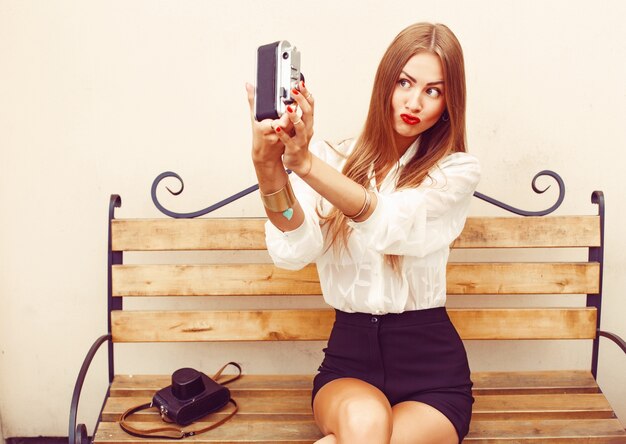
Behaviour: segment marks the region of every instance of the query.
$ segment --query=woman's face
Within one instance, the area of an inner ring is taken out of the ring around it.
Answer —
[[[443,69],[439,56],[429,52],[422,52],[411,57],[404,67],[398,79],[392,97],[393,127],[395,131],[397,146],[404,151],[415,139],[418,135],[435,125],[442,115],[446,107],[444,92]]]

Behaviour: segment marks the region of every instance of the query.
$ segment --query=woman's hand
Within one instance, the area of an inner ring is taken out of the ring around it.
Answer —
[[[301,111],[300,116],[293,104],[288,107],[286,113],[277,121],[278,125],[274,125],[274,131],[284,148],[282,159],[284,166],[293,171],[301,177],[306,176],[311,169],[312,159],[308,147],[313,134],[314,110],[314,99],[302,81],[300,85],[300,90],[292,90],[292,95]],[[283,125],[283,117],[288,116],[288,125]]]
[[[280,127],[286,129],[291,129],[291,123],[286,114],[277,120],[265,119],[260,122],[256,121],[254,107],[254,100],[255,90],[253,85],[246,83],[246,87],[250,111],[253,143],[252,150],[252,157],[254,164],[258,167],[275,167],[279,164],[282,169],[282,161],[281,157],[285,150],[285,146],[276,132],[274,128]]]

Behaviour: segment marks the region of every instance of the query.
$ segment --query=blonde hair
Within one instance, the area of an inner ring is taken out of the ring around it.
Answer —
[[[449,28],[442,24],[418,23],[406,28],[397,35],[384,54],[376,73],[369,109],[364,128],[344,166],[342,173],[361,185],[368,187],[370,169],[373,164],[375,172],[386,171],[398,161],[398,150],[394,136],[391,100],[402,69],[413,56],[421,52],[429,52],[438,55],[443,68],[444,94],[448,119],[439,119],[435,125],[420,135],[419,149],[414,157],[403,169],[397,183],[397,189],[413,188],[418,186],[427,176],[430,169],[449,153],[466,151],[465,119],[466,95],[463,53],[458,40]],[[328,232],[327,248],[346,246],[350,232],[346,216],[334,207],[327,216],[319,215]],[[400,256],[386,255],[386,261],[398,272],[400,263]]]

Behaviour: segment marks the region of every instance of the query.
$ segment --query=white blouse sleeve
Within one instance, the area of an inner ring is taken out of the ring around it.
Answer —
[[[298,270],[317,259],[322,254],[324,243],[318,215],[316,209],[320,195],[294,173],[289,175],[295,195],[304,211],[304,222],[297,228],[291,231],[283,232],[278,229],[268,220],[265,225],[266,242],[268,251],[274,263],[278,267],[293,270]],[[311,145],[311,152],[323,159],[323,154],[320,149],[320,143]]]
[[[456,153],[449,156],[430,172],[424,182],[418,188],[399,190],[386,195],[377,194],[378,204],[371,216],[363,222],[348,222],[370,247],[381,254],[404,255],[423,257],[451,244],[461,232],[464,226],[471,198],[480,178],[480,165],[475,157],[465,153]]]

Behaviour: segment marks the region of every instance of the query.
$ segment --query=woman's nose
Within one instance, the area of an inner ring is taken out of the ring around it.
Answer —
[[[405,107],[412,112],[416,113],[420,111],[422,107],[421,102],[421,94],[420,94],[416,92],[416,93],[410,95],[407,99],[406,104],[405,102]]]

